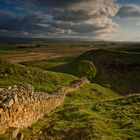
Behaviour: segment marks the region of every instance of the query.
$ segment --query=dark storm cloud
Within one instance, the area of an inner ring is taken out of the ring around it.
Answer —
[[[24,6],[30,5],[30,7],[32,3],[34,5],[38,4],[42,6],[52,7],[56,8],[60,7],[58,8],[62,7],[60,8],[68,7],[75,4],[80,3],[86,0],[22,0],[24,1],[20,0],[4,0],[2,1],[7,1],[9,3],[13,3],[17,5],[23,5],[21,6],[25,5]],[[94,0],[87,0],[87,2],[92,1]]]
[[[18,15],[11,13],[13,12],[4,11],[0,11],[0,35],[9,36],[31,36],[35,35],[37,36],[41,34],[44,35],[53,34],[55,34],[59,31],[54,27],[49,24],[46,19],[46,16],[44,21],[44,17],[37,14],[31,13],[24,16],[16,16]]]
[[[86,11],[82,10],[71,10],[57,9],[58,10],[55,9],[52,14],[53,14],[53,18],[54,20],[69,21],[77,22],[90,19],[94,16],[92,15],[88,15],[90,14]]]
[[[73,0],[72,1],[71,3],[71,0],[61,0],[63,1],[59,0],[58,1],[56,0],[0,0],[7,3],[8,4],[14,4],[16,6],[24,8],[24,9],[33,10],[39,7],[48,8],[64,8],[69,6],[73,3],[77,3]]]
[[[86,0],[39,0],[38,1],[42,3],[40,4],[45,4],[49,7],[53,7],[58,8],[58,7],[61,8],[59,7],[64,8],[69,7],[75,4],[81,3],[82,2]],[[91,1],[93,0],[87,0],[87,2]]]
[[[87,35],[89,34],[95,36],[100,34],[111,33],[117,30],[117,25],[112,21],[111,17],[114,17],[118,11],[118,6],[115,1],[116,0],[23,0],[25,1],[17,0],[0,0],[10,4],[14,4],[19,9],[19,11],[21,7],[25,14],[24,16],[22,15],[14,14],[10,12],[5,13],[0,11],[0,30],[20,32],[24,32],[42,34],[47,35],[45,34],[54,35],[71,35],[75,34],[80,36],[84,34]]]
[[[117,15],[118,16],[122,18],[140,18],[140,6],[135,5],[131,4],[123,6],[122,6],[119,11]]]
[[[42,19],[38,17],[38,16],[34,14],[30,14],[22,17],[18,16],[17,15],[10,12],[4,11],[0,11],[0,30],[18,31],[28,31],[37,30],[41,30],[45,29],[41,26],[37,24],[40,22],[41,22]]]
[[[27,7],[31,7],[37,4],[39,2],[36,0],[0,0],[7,3],[8,4],[12,4],[22,7],[26,8]]]

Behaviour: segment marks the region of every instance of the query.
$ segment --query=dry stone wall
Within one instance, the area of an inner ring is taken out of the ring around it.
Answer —
[[[33,87],[31,85],[27,85],[17,86],[16,85],[8,87],[9,88],[0,88],[0,134],[4,133],[8,128],[13,128],[22,129],[30,126],[34,123],[36,122],[45,115],[46,115],[51,111],[60,106],[63,102],[66,95],[67,94],[74,91],[83,85],[89,82],[87,78],[83,78],[79,81],[75,82],[72,86],[68,87],[64,87],[51,95],[41,92],[35,92]]]

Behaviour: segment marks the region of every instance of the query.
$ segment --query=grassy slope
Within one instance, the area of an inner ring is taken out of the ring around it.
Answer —
[[[43,70],[38,68],[26,67],[18,64],[10,63],[6,61],[1,60],[0,63],[0,86],[3,86],[15,84],[27,84],[25,83],[32,84],[35,88],[37,90],[42,91],[46,91],[51,92],[65,85],[65,86],[70,84],[73,80],[77,79],[77,78],[73,76],[68,74],[58,73],[54,72],[46,71]]]
[[[121,97],[119,94],[113,91],[108,88],[103,87],[97,84],[89,84],[91,85],[86,85],[72,94],[68,95],[65,101],[64,106],[54,112],[51,113],[46,117],[35,124],[31,127],[24,130],[24,135],[26,140],[30,138],[32,139],[69,140],[90,140],[94,139],[101,140],[136,140],[140,139],[139,130],[140,132],[140,120],[139,116],[140,112],[139,110],[140,106],[140,99],[133,99],[128,100],[124,98],[118,104],[115,99]],[[47,69],[51,69],[57,71],[71,73],[70,66],[65,63],[72,62],[66,59],[68,58],[56,59],[48,61],[49,60],[34,62],[36,63],[29,62],[28,65],[40,67],[41,68],[26,67],[21,65],[5,62],[0,62],[0,86],[4,86],[14,84],[29,83],[35,86],[35,90],[46,91],[51,92],[64,85],[68,85],[77,78],[68,74],[45,71],[39,68]],[[127,53],[124,58],[124,53],[117,53],[117,54],[121,61],[128,64],[135,61],[139,62],[139,55],[135,55]],[[104,77],[102,74],[101,79],[95,80],[103,85],[109,83],[110,77]],[[103,55],[99,55],[102,59],[106,58],[105,61],[108,62],[114,58],[114,53],[111,57],[105,54]],[[114,99],[114,102],[106,102],[103,104],[99,104],[95,105],[96,103],[107,99]],[[126,85],[123,81],[127,82],[132,77],[128,77],[128,79],[123,79],[122,84],[124,85],[119,84],[118,89]],[[114,83],[114,80],[112,86],[116,87],[118,83]],[[103,69],[103,74],[107,72]],[[115,77],[120,79],[124,77],[122,77]],[[136,81],[135,77],[131,79]],[[56,66],[59,61],[60,65]],[[47,64],[51,64],[49,68]],[[113,72],[114,75],[119,74]],[[131,87],[124,87],[129,89]]]
[[[71,63],[71,62],[75,61],[75,58],[76,60],[78,56],[76,55],[72,56],[64,56],[66,57],[61,56],[54,58],[44,60],[34,61],[22,62],[21,64],[28,66],[38,67],[42,69],[47,70],[58,71],[54,69],[56,68],[54,67],[62,67],[63,65],[67,65],[67,63]],[[59,72],[63,72],[60,70],[58,69]],[[64,72],[65,72],[67,71],[62,71]]]
[[[130,65],[135,65],[135,64],[140,66],[140,55],[139,53],[122,51],[114,50],[115,51],[109,50],[92,50],[94,51],[89,51],[80,56],[79,60],[83,59],[87,59],[92,61],[95,63],[98,72],[96,77],[93,81],[98,83],[104,86],[109,85],[113,88],[112,89],[122,94],[134,93],[140,91],[140,67],[136,68]],[[77,62],[77,56],[75,57],[71,56],[73,57],[65,57],[53,58],[48,60],[28,62],[22,63],[25,65],[29,65],[42,68],[42,69],[46,69],[52,71],[68,73],[74,75],[75,75],[75,67],[74,63],[72,64],[73,61]],[[129,67],[128,70],[131,69],[130,71],[125,72],[123,67],[119,65],[121,64]],[[116,62],[116,68],[109,68],[109,65],[115,64]]]
[[[95,51],[93,50],[94,51],[89,51],[82,55],[81,55],[80,59],[86,59],[90,60],[94,62],[98,70],[98,72],[95,79],[94,80],[98,83],[102,84],[103,85],[110,84],[112,88],[113,89],[121,93],[135,93],[140,91],[140,54],[138,53],[127,52],[121,51],[103,50],[99,50]],[[124,67],[120,65],[124,65],[130,71],[124,71]],[[113,67],[115,63],[115,67],[113,68],[109,68],[109,65],[113,65]],[[133,67],[133,65],[138,65],[137,67]]]
[[[39,139],[43,140],[47,138],[49,140],[94,140],[92,139],[99,140],[126,140],[131,139],[138,140],[140,137],[139,131],[140,129],[140,119],[139,115],[140,111],[139,112],[140,102],[140,96],[128,100],[124,98],[118,103],[115,99],[122,97],[118,95],[118,94],[109,89],[103,87],[97,84],[88,84],[75,92],[67,96],[63,107],[55,112],[50,114],[42,120],[41,120],[30,128],[24,130],[25,140],[30,138],[35,139]],[[106,102],[103,104],[95,104],[102,100],[106,100],[107,99],[114,99],[112,103]]]

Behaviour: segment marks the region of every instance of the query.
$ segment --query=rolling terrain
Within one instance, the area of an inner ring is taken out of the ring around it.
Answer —
[[[98,72],[95,78],[96,82],[101,84],[104,85],[108,84],[109,85],[115,90],[120,93],[125,94],[134,93],[138,93],[140,90],[140,74],[139,76],[140,68],[140,53],[123,51],[109,50],[98,50],[96,51],[92,50],[94,51],[89,51],[80,56],[79,60],[80,59],[89,60],[96,64],[97,69],[98,67]]]
[[[123,47],[122,48],[118,50],[118,48],[112,49],[96,49],[90,50],[86,52],[79,56],[78,55],[70,56],[60,56],[55,58],[51,58],[42,60],[34,61],[23,62],[22,64],[29,66],[39,67],[43,69],[53,71],[71,74],[76,76],[76,73],[77,69],[75,69],[78,64],[79,61],[83,60],[87,60],[92,61],[95,65],[97,69],[97,74],[95,78],[93,80],[102,85],[105,86],[109,87],[123,95],[133,93],[138,93],[140,90],[140,73],[139,75],[140,69],[140,54],[137,47],[132,49],[129,49],[125,47],[125,51]]]
[[[128,46],[116,44],[115,45],[109,44],[102,44],[87,42],[59,42],[55,42],[52,42],[40,44],[36,43],[20,45],[13,45],[13,48],[7,47],[5,50],[2,46],[0,52],[2,58],[0,60],[0,87],[4,87],[12,85],[29,84],[35,87],[35,91],[42,91],[50,94],[65,86],[69,86],[74,81],[79,79],[77,72],[77,66],[81,60],[86,60],[94,63],[97,69],[97,75],[90,81],[92,82],[83,86],[79,89],[67,95],[63,105],[47,115],[35,124],[21,131],[24,140],[46,140],[44,139],[53,140],[129,140],[140,140],[140,110],[139,112],[140,104],[140,58],[139,47],[137,46],[132,49],[128,49]],[[0,136],[0,139],[8,139],[8,132]],[[47,44],[47,47],[39,47]]]

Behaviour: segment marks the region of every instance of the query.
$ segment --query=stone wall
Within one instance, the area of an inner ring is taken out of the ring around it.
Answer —
[[[64,87],[56,92],[50,95],[46,93],[40,92],[35,92],[33,87],[31,85],[27,85],[17,86],[16,85],[5,88],[0,88],[0,134],[4,133],[8,128],[13,128],[22,129],[30,126],[34,123],[36,122],[45,115],[46,115],[51,111],[60,106],[63,102],[66,94],[67,94],[74,91],[86,83],[90,83],[89,82],[87,78],[82,78],[81,80],[77,81],[69,87]]]

